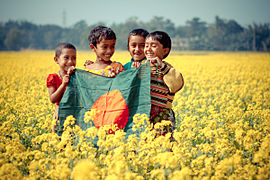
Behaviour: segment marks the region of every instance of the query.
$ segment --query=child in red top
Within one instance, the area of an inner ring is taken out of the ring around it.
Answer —
[[[60,69],[58,73],[53,74],[49,74],[47,78],[47,86],[48,88],[50,101],[56,105],[54,116],[55,119],[58,119],[58,114],[59,104],[67,86],[69,82],[70,76],[74,71],[75,70],[76,62],[76,47],[69,43],[59,43],[56,48],[55,53],[54,61],[58,64],[59,64]]]

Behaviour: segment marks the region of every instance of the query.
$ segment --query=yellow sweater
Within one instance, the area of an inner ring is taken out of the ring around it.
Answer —
[[[184,83],[183,77],[181,73],[174,68],[168,63],[164,61],[165,65],[162,69],[157,69],[157,67],[151,65],[151,104],[170,109],[172,108],[172,103],[176,92],[180,90],[183,87]],[[141,63],[145,63],[148,61],[146,60]]]

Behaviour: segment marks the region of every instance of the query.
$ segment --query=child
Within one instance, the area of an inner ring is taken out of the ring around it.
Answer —
[[[47,85],[49,93],[49,97],[51,102],[56,104],[55,112],[54,115],[54,119],[58,119],[58,114],[59,104],[67,86],[69,82],[70,76],[74,71],[76,64],[76,47],[69,43],[59,43],[56,48],[55,53],[54,61],[58,64],[60,69],[58,73],[53,74],[49,74],[47,78]]]
[[[163,60],[169,55],[171,48],[171,40],[168,34],[164,32],[160,31],[156,31],[149,34],[146,38],[144,52],[147,59],[142,62],[143,64],[150,60],[151,64],[151,103],[150,122],[154,124],[163,120],[170,120],[174,128],[175,122],[175,118],[174,113],[172,109],[172,104],[174,97],[175,93],[179,91],[183,87],[184,81],[181,73],[179,72],[168,63]]]
[[[115,75],[125,70],[121,63],[117,62],[113,62],[110,60],[113,55],[115,50],[116,36],[112,29],[102,26],[97,26],[97,27],[93,29],[90,33],[88,38],[90,46],[91,49],[95,52],[96,56],[96,61],[92,63],[88,63],[88,65],[86,61],[85,68],[89,70],[88,71],[93,73],[98,74],[109,77],[115,77]]]
[[[149,34],[146,30],[142,29],[133,29],[129,34],[128,38],[128,42],[127,47],[130,54],[132,58],[130,62],[126,63],[124,66],[125,70],[131,69],[131,67],[135,67],[138,68],[143,60],[145,60],[144,48],[145,44],[145,39],[148,34]]]
[[[128,42],[127,47],[129,52],[131,56],[132,57],[130,62],[126,63],[124,66],[125,70],[131,69],[131,67],[135,67],[138,68],[143,59],[144,60],[145,60],[144,49],[145,43],[145,39],[148,34],[149,34],[146,30],[142,29],[133,29],[129,34],[128,38]],[[86,60],[85,65],[86,66],[92,64],[93,62],[89,60]]]

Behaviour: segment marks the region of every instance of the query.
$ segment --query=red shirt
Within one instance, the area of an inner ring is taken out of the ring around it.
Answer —
[[[62,80],[57,73],[53,74],[49,74],[47,78],[47,87],[52,86],[56,89],[58,89],[61,84],[62,84]],[[54,104],[59,105],[60,101],[59,101]],[[67,85],[65,88],[66,90]]]

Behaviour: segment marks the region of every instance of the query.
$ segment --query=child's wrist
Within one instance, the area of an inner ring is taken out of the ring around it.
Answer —
[[[63,81],[59,87],[60,89],[60,87],[63,88],[68,84],[65,83]]]

